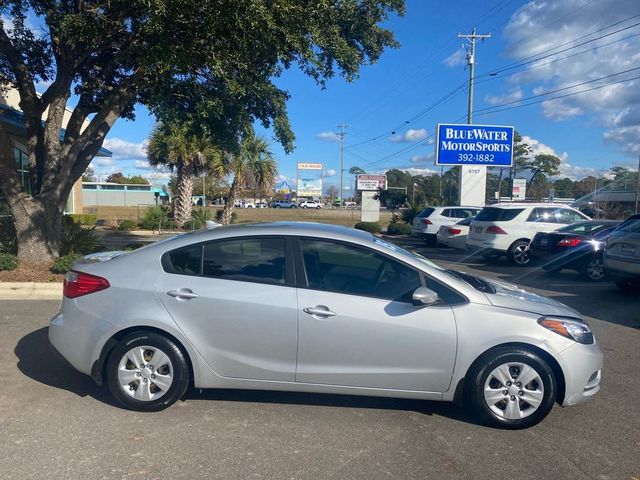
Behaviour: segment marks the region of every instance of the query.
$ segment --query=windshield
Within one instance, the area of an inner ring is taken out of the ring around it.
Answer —
[[[394,252],[406,255],[413,258],[417,259],[421,262],[432,268],[442,271],[446,271],[446,270],[419,254],[405,249],[374,236],[373,240],[376,244],[384,247]]]

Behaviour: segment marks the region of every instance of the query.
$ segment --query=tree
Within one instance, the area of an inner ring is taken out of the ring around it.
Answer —
[[[147,150],[148,163],[153,166],[162,166],[176,172],[175,196],[172,204],[174,221],[178,227],[182,227],[191,217],[193,181],[194,176],[220,162],[222,157],[220,150],[214,146],[210,138],[206,135],[194,133],[188,124],[176,122],[157,124],[151,134]]]
[[[89,166],[85,171],[83,175],[82,176],[82,181],[85,182],[94,182],[96,181],[94,169],[93,168]]]
[[[118,118],[133,118],[135,104],[143,104],[161,119],[176,117],[207,129],[215,144],[231,151],[243,131],[256,122],[271,128],[287,152],[292,151],[294,138],[286,112],[288,92],[276,86],[276,78],[295,64],[321,86],[338,72],[349,82],[356,78],[362,65],[376,63],[385,48],[398,46],[390,31],[380,26],[392,13],[404,14],[404,0],[347,0],[340,2],[301,2],[297,0],[280,0],[275,8],[268,0],[223,0],[212,2],[197,0],[88,0],[82,1],[6,0],[0,4],[0,88],[17,88],[24,120],[29,160],[30,186],[26,189],[16,171],[9,134],[0,131],[0,183],[13,214],[18,240],[18,257],[35,261],[50,260],[60,254],[62,213],[74,182],[81,177]],[[73,94],[75,107],[61,137],[65,109]],[[49,85],[40,96],[36,91],[37,82]],[[31,30],[28,25],[36,23],[39,28]]]
[[[330,205],[333,205],[335,199],[339,194],[338,188],[333,184],[328,187],[327,191],[327,195],[330,199]]]
[[[559,167],[562,161],[557,156],[550,154],[537,154],[529,164],[529,168],[534,172],[529,182],[532,184],[539,173],[543,174],[547,176],[554,176],[560,174]]]
[[[385,190],[379,189],[377,193],[374,195],[374,199],[379,200],[382,205],[386,208],[392,212],[392,219],[394,222],[397,218],[396,211],[402,207],[407,203],[407,195],[404,190],[393,189],[389,189]]]
[[[111,174],[106,178],[106,182],[110,183],[125,184],[127,183],[128,178],[124,176],[122,172],[116,172],[112,174]]]
[[[514,133],[513,160],[513,166],[511,169],[511,180],[510,191],[512,191],[513,181],[517,174],[517,170],[530,169],[530,157],[533,151],[533,148],[523,140],[522,136],[516,131]],[[501,183],[501,176],[498,182]]]
[[[268,143],[263,137],[256,136],[252,129],[243,138],[236,154],[224,153],[211,169],[220,178],[233,174],[233,178],[221,220],[222,224],[229,224],[237,197],[245,186],[248,178],[252,177],[254,183],[261,189],[272,187],[277,175],[277,164],[273,156]]]
[[[132,184],[145,185],[149,185],[149,181],[145,178],[140,175],[135,175],[127,178],[128,182],[126,183]]]

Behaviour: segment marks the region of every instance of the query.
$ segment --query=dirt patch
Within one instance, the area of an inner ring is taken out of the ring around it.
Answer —
[[[48,263],[34,263],[21,261],[19,264],[17,269],[12,271],[0,271],[0,282],[41,282],[45,283],[52,282],[62,282],[64,278],[64,274],[58,274],[52,273],[49,269],[51,265]]]

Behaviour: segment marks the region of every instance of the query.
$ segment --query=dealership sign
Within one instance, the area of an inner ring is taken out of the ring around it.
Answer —
[[[363,174],[359,174],[357,177],[357,190],[364,191],[377,191],[378,189],[387,190],[387,179],[386,175]]]
[[[513,144],[514,128],[508,126],[453,124],[438,124],[436,131],[436,142],[435,155],[436,165],[477,165],[507,167],[512,166],[513,156]]]

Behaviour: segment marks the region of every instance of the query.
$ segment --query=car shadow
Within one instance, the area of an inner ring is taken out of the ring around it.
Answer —
[[[115,399],[113,399],[105,386],[98,386],[90,377],[75,370],[51,345],[48,338],[48,327],[44,327],[27,334],[19,340],[14,350],[15,355],[18,359],[17,368],[26,376],[40,383],[68,391],[82,397],[89,396],[99,401],[112,406],[117,406]]]
[[[438,415],[466,423],[480,425],[479,421],[475,419],[473,413],[449,402],[441,402],[407,399],[291,392],[223,389],[199,389],[191,387],[182,400],[203,400],[290,405],[300,405],[407,411],[413,411],[427,416]],[[27,334],[19,340],[13,352],[18,359],[17,368],[26,376],[45,385],[68,391],[80,397],[88,397],[117,408],[123,408],[112,396],[106,386],[98,386],[90,377],[75,370],[50,344],[48,337],[48,327],[44,327]]]

